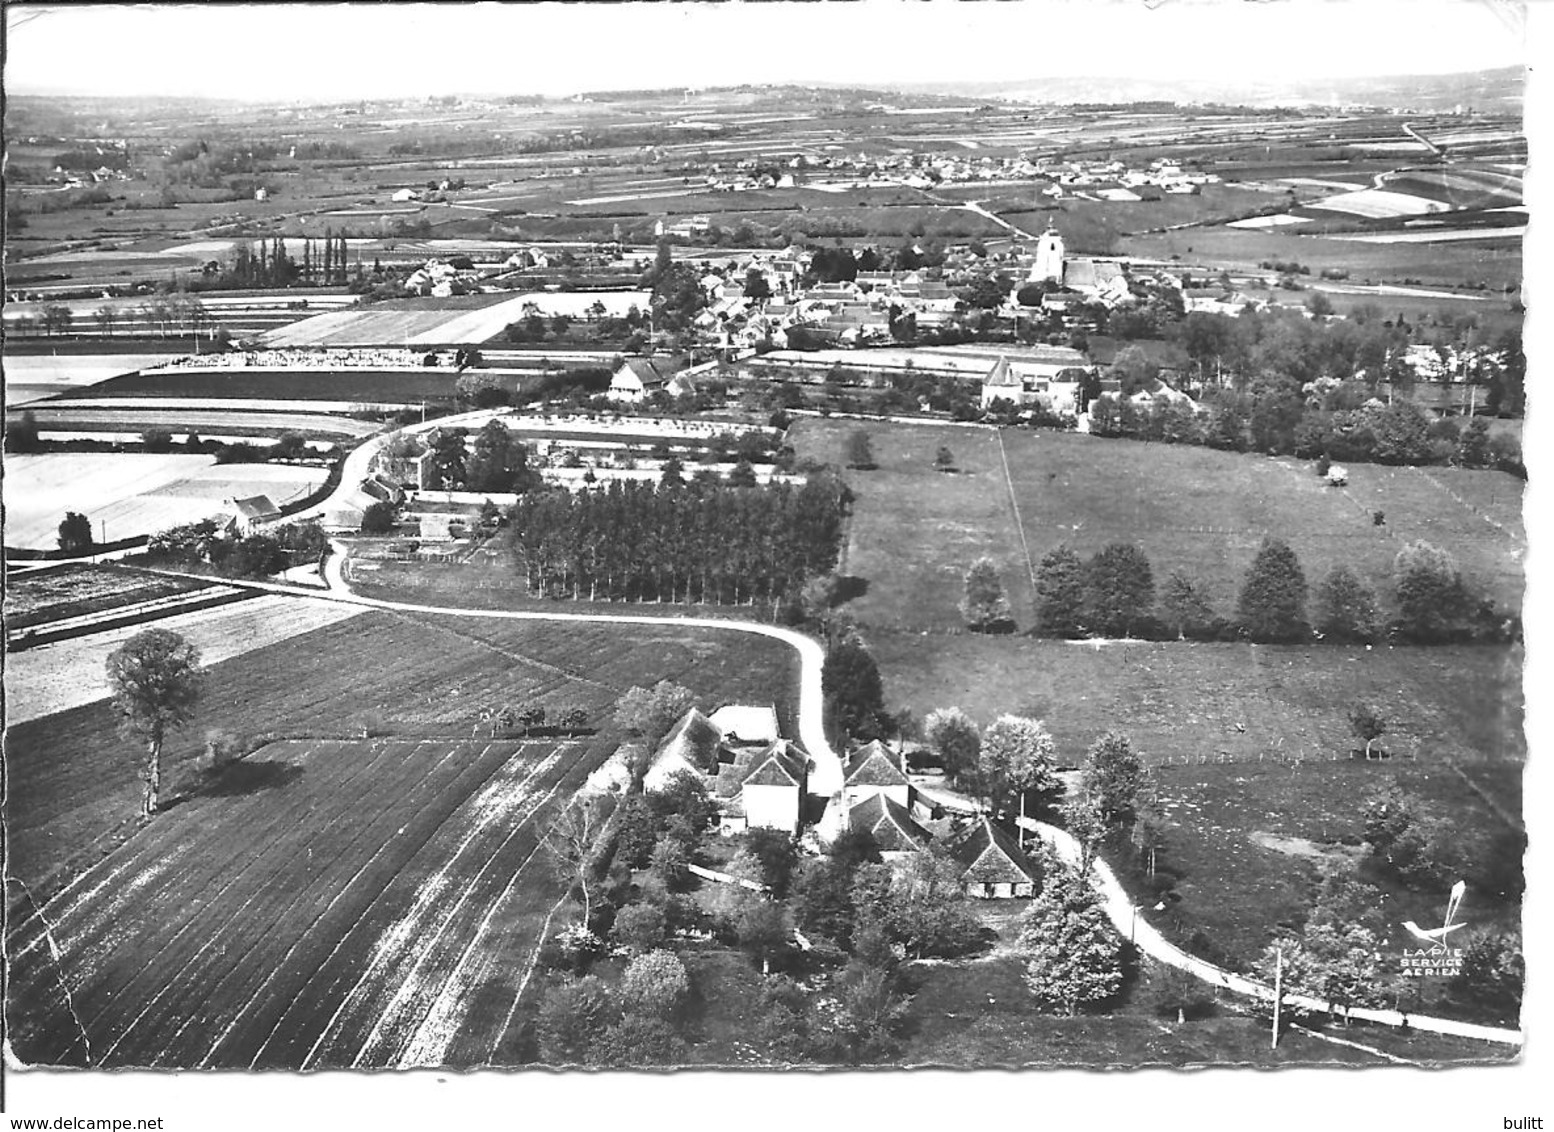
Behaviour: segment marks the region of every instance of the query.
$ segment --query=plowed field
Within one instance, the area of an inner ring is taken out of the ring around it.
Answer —
[[[484,1064],[498,1054],[543,923],[562,893],[539,843],[550,812],[577,788],[592,763],[587,745],[563,741],[277,741],[226,772],[208,793],[162,815],[47,903],[43,917],[23,915],[10,937],[10,1038],[19,1057],[31,1063],[101,1066],[330,1068]]]

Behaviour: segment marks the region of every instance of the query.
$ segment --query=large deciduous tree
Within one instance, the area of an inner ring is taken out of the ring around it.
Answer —
[[[1215,615],[1212,607],[1201,587],[1184,573],[1173,570],[1169,577],[1160,598],[1162,626],[1179,639],[1200,638],[1209,634],[1215,625]]]
[[[491,420],[476,435],[466,464],[465,483],[467,490],[481,492],[516,492],[526,489],[528,476],[527,449],[500,420]]]
[[[924,738],[939,759],[947,776],[957,781],[963,776],[976,770],[981,744],[981,733],[975,722],[957,706],[932,711],[924,721]]]
[[[1316,591],[1316,628],[1324,637],[1337,643],[1373,643],[1381,634],[1382,620],[1374,594],[1350,567],[1340,564],[1330,569]]]
[[[1037,805],[1044,805],[1057,795],[1061,785],[1054,771],[1055,745],[1042,721],[1005,714],[988,727],[983,736],[977,777],[978,792],[994,810],[1014,806],[1028,795],[1035,794]]]
[[[968,628],[975,632],[1002,633],[1013,631],[1014,626],[997,567],[991,558],[985,556],[976,560],[964,575],[964,596],[959,606]]]
[[[1073,1016],[1081,1006],[1106,1000],[1116,994],[1122,983],[1121,944],[1087,879],[1049,854],[1044,860],[1043,890],[1025,912],[1016,949],[1025,957],[1025,985],[1040,1004]]]
[[[1150,625],[1155,593],[1153,576],[1149,562],[1142,550],[1132,543],[1114,542],[1095,554],[1085,566],[1085,595],[1083,621],[1088,632],[1107,637],[1127,637],[1136,635]]]
[[[1307,583],[1295,553],[1283,540],[1269,536],[1264,539],[1247,573],[1238,598],[1237,613],[1243,627],[1252,640],[1262,642],[1286,642],[1299,640],[1309,632],[1305,616]]]
[[[1394,574],[1398,612],[1398,630],[1406,639],[1421,643],[1439,642],[1448,639],[1457,632],[1468,605],[1467,593],[1454,559],[1449,553],[1421,540],[1406,544],[1394,558]]]
[[[1098,738],[1087,751],[1080,769],[1080,792],[1091,799],[1102,821],[1108,825],[1119,825],[1131,821],[1137,808],[1139,793],[1144,777],[1143,767],[1127,736],[1116,731],[1108,731]]]
[[[58,527],[57,543],[60,549],[68,554],[89,548],[93,543],[92,525],[88,517],[80,513],[68,511]]]
[[[203,676],[197,648],[177,633],[162,627],[141,631],[109,655],[106,661],[106,674],[123,732],[146,744],[144,815],[151,816],[158,810],[161,773],[161,750],[168,730],[183,727],[192,716],[199,694]]]

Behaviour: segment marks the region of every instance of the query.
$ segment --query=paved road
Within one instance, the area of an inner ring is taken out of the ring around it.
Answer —
[[[1269,987],[1223,969],[1180,950],[1143,916],[1105,861],[1098,858],[1092,864],[1093,883],[1102,898],[1103,907],[1117,931],[1150,958],[1188,973],[1212,985],[1249,997],[1272,1001],[1274,992]],[[1387,1025],[1518,1046],[1524,1043],[1522,1032],[1421,1015],[1404,1015],[1397,1011],[1355,1007],[1347,1012],[1351,1018]],[[1081,857],[1081,845],[1068,831],[1030,818],[1019,818],[1018,825],[1040,837],[1063,860],[1077,867]],[[980,812],[977,803],[942,787],[919,791],[945,807],[967,813]],[[1328,1012],[1329,1003],[1301,995],[1285,994],[1285,1002],[1314,1012]]]
[[[787,628],[755,622],[691,617],[661,617],[620,614],[595,614],[486,610],[448,607],[369,598],[350,591],[343,578],[340,544],[332,544],[336,551],[326,560],[324,574],[328,590],[264,582],[233,581],[229,583],[265,592],[336,601],[369,608],[467,618],[479,618],[554,622],[559,621],[681,627],[743,633],[769,638],[787,644],[797,652],[800,663],[799,742],[815,763],[810,779],[809,792],[829,797],[841,788],[843,781],[842,762],[825,737],[821,672],[825,652],[818,641]]]
[[[1102,897],[1105,910],[1120,934],[1130,939],[1140,951],[1158,961],[1191,974],[1204,981],[1242,995],[1267,1001],[1274,999],[1271,988],[1218,967],[1180,950],[1141,915],[1106,862],[1096,859],[1092,867],[1095,885]],[[1397,1011],[1355,1007],[1347,1011],[1349,1017],[1373,1023],[1518,1046],[1523,1045],[1524,1035],[1518,1031],[1420,1015],[1405,1015]],[[1082,850],[1077,840],[1064,830],[1032,819],[1023,819],[1021,824],[1050,845],[1061,859],[1077,865]],[[1311,1011],[1328,1012],[1329,1003],[1302,995],[1286,994],[1285,1002]]]

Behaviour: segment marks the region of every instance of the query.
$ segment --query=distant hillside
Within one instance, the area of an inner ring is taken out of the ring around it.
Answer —
[[[1127,77],[1035,78],[1027,81],[903,84],[903,89],[978,98],[996,98],[1037,103],[1124,103],[1140,101],[1211,102],[1256,106],[1361,104],[1424,111],[1449,111],[1460,106],[1478,111],[1521,114],[1526,70],[1515,66],[1484,71],[1444,75],[1382,76],[1318,80],[1296,80],[1261,83],[1233,83],[1212,78],[1159,80]]]

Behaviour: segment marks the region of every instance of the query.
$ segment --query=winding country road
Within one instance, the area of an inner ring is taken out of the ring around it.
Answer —
[[[801,668],[799,715],[800,742],[816,762],[810,792],[830,796],[842,787],[843,765],[825,736],[821,672],[825,652],[817,641],[786,628],[754,622],[688,617],[667,618],[635,615],[476,610],[369,598],[351,592],[342,577],[343,548],[335,543],[324,570],[328,591],[264,582],[234,582],[267,592],[333,600],[378,609],[469,618],[659,625],[668,624],[685,627],[754,634],[783,642],[798,651]],[[1107,864],[1098,858],[1092,864],[1092,876],[1106,912],[1118,932],[1150,958],[1241,996],[1272,1001],[1272,989],[1183,952],[1145,919]],[[1384,1025],[1517,1046],[1525,1041],[1521,1031],[1389,1010],[1355,1007],[1345,1012],[1351,1018]],[[1061,859],[1077,865],[1082,853],[1079,843],[1065,830],[1026,818],[1019,823],[1051,846]],[[1327,1012],[1330,1004],[1306,996],[1287,994],[1284,1002],[1312,1011]]]

